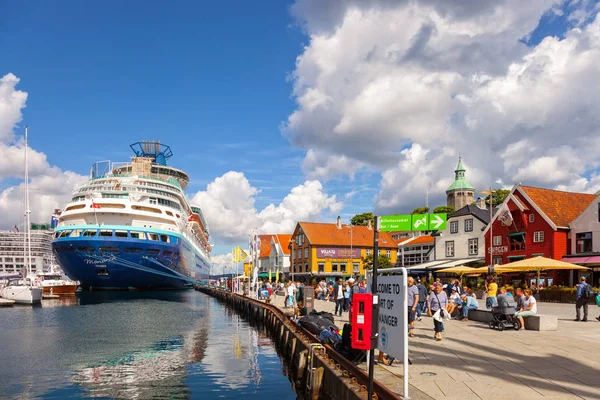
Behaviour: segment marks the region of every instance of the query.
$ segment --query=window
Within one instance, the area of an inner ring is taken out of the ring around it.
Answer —
[[[160,235],[161,241],[167,243],[169,243],[169,236],[167,235]]]
[[[100,252],[119,253],[119,247],[115,246],[101,246],[99,249]]]
[[[366,255],[368,256],[372,254],[372,249],[366,249]]]
[[[80,237],[82,234],[83,230],[79,229],[76,229],[75,231],[74,229],[70,237]]]
[[[168,211],[165,211],[168,216],[173,216],[172,212],[167,210]]]
[[[85,230],[82,235],[84,237],[92,237],[96,236],[97,231],[95,230]]]
[[[493,244],[494,246],[498,246],[502,245],[502,236],[500,235],[498,236],[494,236]]]
[[[337,264],[332,264],[332,272],[338,272],[338,264],[336,263]]]
[[[323,273],[324,271],[325,264],[323,263],[318,263],[318,271],[319,273]]]
[[[131,231],[130,234],[132,239],[140,239],[145,240],[146,238],[146,236],[144,232]]]
[[[124,252],[127,253],[132,253],[136,254],[137,253],[141,253],[142,251],[142,249],[140,248],[124,248]]]
[[[493,264],[496,265],[501,265],[502,263],[502,257],[500,256],[497,256],[493,257]]]
[[[99,236],[104,237],[112,237],[113,235],[113,234],[112,230],[100,230]]]
[[[78,248],[77,246],[77,251],[86,253],[90,252],[94,252],[95,250],[95,248],[91,246],[79,246]]]
[[[378,257],[381,256],[381,250],[378,250],[378,254],[377,255]]]
[[[360,263],[353,263],[353,272],[356,273],[360,273]]]
[[[469,249],[469,255],[477,255],[478,253],[478,239],[476,238],[472,239],[469,239],[468,243]]]
[[[391,250],[387,250],[386,253],[386,257],[391,260]]]
[[[146,252],[146,254],[154,255],[158,255],[160,252],[160,250],[156,249],[147,249]]]
[[[159,235],[154,233],[148,233],[148,239],[154,241],[159,241]]]
[[[347,266],[344,262],[343,264],[340,264],[340,272],[346,273]]]
[[[308,258],[308,248],[305,248],[304,251],[304,258]]]
[[[454,257],[454,241],[446,241],[445,244],[445,249],[446,257]]]
[[[465,232],[469,232],[473,231],[473,219],[466,219],[464,222],[464,230]]]
[[[116,230],[115,232],[115,236],[121,238],[128,238],[127,231]]]
[[[592,232],[587,232],[585,233],[577,233],[576,236],[576,253],[579,253],[592,252]]]
[[[535,216],[534,214],[530,214],[529,217],[529,222],[532,223],[535,221]]]
[[[450,222],[450,233],[453,234],[458,232],[458,221],[454,221]]]
[[[536,231],[538,232],[534,232],[534,242],[543,242],[544,240],[544,232],[542,231]]]
[[[309,266],[307,262],[305,265],[305,272],[309,272]]]
[[[66,230],[61,232],[59,237],[68,237],[71,233],[72,231],[70,230]]]

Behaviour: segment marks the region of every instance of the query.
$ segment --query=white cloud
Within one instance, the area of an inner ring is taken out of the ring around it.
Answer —
[[[505,187],[517,182],[590,191],[597,187],[597,179],[591,172],[599,168],[597,156],[600,150],[600,103],[596,101],[600,76],[600,18],[594,16],[597,9],[584,2],[538,1],[509,0],[496,2],[349,0],[297,0],[291,11],[304,26],[310,42],[298,57],[292,76],[297,107],[283,126],[282,133],[293,144],[308,151],[302,167],[307,175],[327,179],[342,175],[351,175],[366,166],[382,173],[380,189],[374,200],[377,211],[393,211],[423,205],[428,187],[431,205],[444,204],[446,189],[453,179],[453,170],[460,154],[468,167],[467,178],[478,189],[500,182]],[[545,13],[559,15],[564,9],[578,23],[563,38],[547,37],[534,47],[527,47],[521,39],[529,36]]]
[[[51,215],[54,209],[63,207],[71,197],[73,190],[86,178],[71,171],[64,171],[49,164],[45,154],[30,148],[28,154],[28,161],[30,176],[30,205],[32,222],[49,223]],[[14,130],[22,119],[22,110],[25,106],[28,94],[15,88],[20,80],[14,75],[9,73],[0,79],[0,183],[10,178],[23,180],[24,174],[24,144],[22,136],[15,137]],[[25,208],[23,182],[16,185],[6,185],[0,193],[0,228],[12,228],[15,224],[22,228]]]
[[[278,205],[272,204],[259,211],[255,206],[255,197],[260,191],[251,185],[243,173],[230,171],[209,184],[205,191],[200,191],[193,196],[192,203],[200,206],[207,220],[210,232],[217,244],[246,243],[249,234],[254,230],[260,233],[280,233],[291,232],[297,221],[305,221],[317,219],[325,213],[338,213],[342,207],[342,203],[337,201],[335,195],[331,196],[326,194],[320,181],[307,181],[293,188],[287,196]]]

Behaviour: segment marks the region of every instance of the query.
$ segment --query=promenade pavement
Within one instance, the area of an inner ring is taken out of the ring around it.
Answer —
[[[506,330],[502,332],[490,329],[486,324],[472,321],[449,321],[445,323],[444,341],[434,341],[433,322],[428,316],[416,322],[415,335],[409,342],[410,365],[409,370],[409,383],[433,398],[448,400],[459,399],[463,400],[474,399],[490,400],[520,397],[527,399],[554,399],[558,400],[583,399],[600,400],[600,323],[595,319],[600,313],[600,308],[590,305],[589,322],[574,322],[575,308],[573,304],[544,303],[538,302],[538,314],[557,315],[559,322],[558,331],[547,332]],[[335,306],[333,302],[315,300],[315,310],[334,312]],[[402,364],[397,361],[391,366],[377,365],[400,377],[403,371]],[[395,385],[387,377],[384,383],[394,391],[400,394],[402,384]],[[348,312],[336,318],[336,324],[341,328],[348,319]],[[274,303],[283,307],[283,297],[277,296]]]

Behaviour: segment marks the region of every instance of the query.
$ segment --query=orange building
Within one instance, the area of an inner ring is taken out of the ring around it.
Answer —
[[[364,259],[373,252],[374,230],[369,226],[342,225],[339,216],[337,223],[324,223],[300,222],[296,225],[289,248],[291,252],[291,273],[295,276],[305,277],[314,276],[343,276],[347,277],[364,275]],[[392,264],[396,264],[397,250],[397,245],[389,233],[379,232],[379,253],[387,256]]]

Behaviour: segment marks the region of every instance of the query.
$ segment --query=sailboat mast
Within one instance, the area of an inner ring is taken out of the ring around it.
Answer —
[[[30,215],[29,192],[29,187],[28,164],[28,126],[25,127],[25,203],[26,211],[25,222],[26,224],[25,229],[25,233],[27,245],[27,267],[28,275],[32,274],[31,273],[31,249],[30,226]]]

